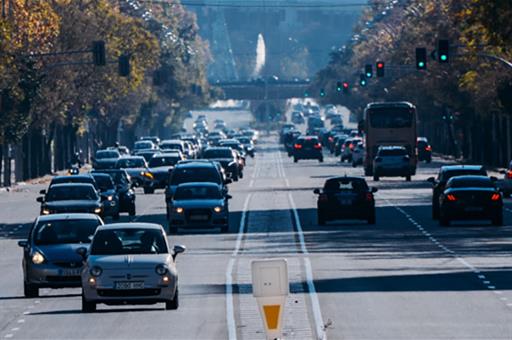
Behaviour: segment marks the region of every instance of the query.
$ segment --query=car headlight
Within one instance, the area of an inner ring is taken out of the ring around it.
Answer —
[[[182,207],[178,207],[176,208],[175,209],[176,213],[181,214],[185,211],[184,210]]]
[[[50,214],[50,210],[47,208],[45,208],[42,210],[42,214],[45,215],[49,215]]]
[[[160,264],[156,266],[155,271],[158,275],[164,275],[168,272],[168,268],[163,264]]]
[[[107,196],[107,200],[110,201],[114,200],[113,199],[113,196]]]
[[[214,207],[214,212],[218,213],[222,212],[223,208],[220,206]]]
[[[32,262],[35,264],[42,264],[45,260],[44,256],[39,252],[37,251],[33,253],[32,258]]]
[[[102,268],[98,266],[93,266],[90,270],[89,272],[91,276],[96,277],[100,276],[102,273]]]
[[[94,211],[94,213],[98,214],[101,213],[101,208],[97,207],[99,208],[95,208]]]

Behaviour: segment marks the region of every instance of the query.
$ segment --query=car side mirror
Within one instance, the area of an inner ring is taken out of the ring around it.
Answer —
[[[490,177],[491,181],[495,182],[498,181],[498,178],[494,176],[492,176]]]
[[[224,197],[228,200],[229,200],[233,198],[231,195],[228,194]]]
[[[433,177],[429,177],[428,179],[427,177],[427,182],[429,182],[433,184],[435,183],[435,178]]]
[[[26,241],[18,241],[18,246],[24,248],[28,247],[28,241],[24,240]]]
[[[374,187],[372,187],[371,190],[372,193],[374,193],[378,192],[378,188]]]
[[[313,190],[314,194],[320,194],[320,189],[316,188],[315,190],[314,188],[314,192]]]
[[[175,260],[178,254],[183,253],[185,252],[186,248],[184,245],[175,245],[173,248],[173,256],[172,254],[173,260]]]
[[[44,188],[42,191],[41,189],[39,193],[42,195],[45,195],[46,194],[46,190]]]
[[[36,200],[37,202],[42,203],[44,202],[44,197],[37,197]]]
[[[87,256],[87,248],[83,247],[80,247],[76,249],[76,253],[81,256],[84,261],[86,260]]]

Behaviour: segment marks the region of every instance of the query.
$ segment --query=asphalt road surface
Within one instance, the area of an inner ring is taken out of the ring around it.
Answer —
[[[187,252],[178,257],[180,308],[176,311],[165,311],[162,304],[143,306],[99,306],[97,313],[81,314],[80,289],[42,290],[40,298],[28,299],[23,297],[21,261],[22,251],[16,242],[24,238],[38,211],[37,194],[44,184],[19,186],[13,191],[0,193],[0,339],[265,339],[263,328],[250,287],[250,262],[254,259],[279,256],[288,259],[291,294],[287,300],[284,318],[284,338],[292,339],[512,339],[512,276],[511,272],[512,244],[512,213],[510,201],[506,203],[505,227],[494,227],[487,223],[473,222],[456,223],[444,229],[431,219],[431,190],[425,179],[435,174],[442,163],[438,159],[427,165],[423,164],[411,183],[399,178],[385,178],[375,184],[368,178],[370,186],[377,186],[377,224],[371,226],[357,220],[318,226],[316,222],[316,198],[312,189],[321,187],[326,178],[337,175],[362,175],[362,167],[355,168],[332,157],[326,157],[326,162],[304,161],[294,164],[278,144],[276,135],[261,136],[255,159],[249,159],[243,180],[231,185],[231,217],[229,234],[206,230],[186,231],[170,237],[171,243],[187,245]],[[151,195],[137,194],[137,220],[165,224],[164,194],[160,190]],[[250,120],[248,112],[208,112],[209,121],[221,116],[231,126],[242,126]]]

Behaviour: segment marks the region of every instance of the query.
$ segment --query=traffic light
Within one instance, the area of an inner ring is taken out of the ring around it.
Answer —
[[[343,85],[343,91],[344,93],[348,93],[349,89],[349,83],[347,82],[343,82],[342,87]]]
[[[377,77],[384,77],[385,66],[384,62],[381,61],[377,61],[376,64],[376,71]]]
[[[106,64],[106,53],[105,42],[103,41],[94,41],[92,46],[93,60],[94,65],[99,66],[105,66]]]
[[[373,68],[371,64],[366,64],[365,67],[365,77],[368,78],[372,78],[373,74]]]
[[[342,82],[338,81],[336,84],[336,90],[337,92],[341,92],[342,90]]]
[[[309,97],[309,93],[306,89],[306,91],[304,91],[304,97],[307,97],[305,98]]]
[[[449,61],[450,53],[450,45],[449,40],[445,39],[440,39],[438,40],[437,51],[438,61],[441,63],[448,63]]]
[[[426,48],[416,48],[416,68],[419,70],[423,70],[427,69],[427,52]]]
[[[367,78],[365,74],[360,74],[360,85],[361,87],[365,87],[367,84],[367,82],[366,78]]]
[[[128,55],[121,55],[118,60],[118,69],[119,75],[123,77],[127,77],[130,76],[131,67],[130,66],[130,56]]]
[[[324,89],[322,89],[324,88],[320,89],[320,97],[325,97],[326,94]]]

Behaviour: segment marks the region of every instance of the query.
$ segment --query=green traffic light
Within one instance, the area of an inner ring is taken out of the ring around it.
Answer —
[[[420,68],[424,68],[425,67],[425,63],[422,61],[421,60],[418,64],[418,65]]]
[[[366,86],[366,81],[362,80],[360,82],[361,87],[362,86]]]
[[[440,56],[441,61],[447,61],[447,57],[448,59],[447,55],[444,54]]]
[[[309,97],[309,93],[308,92],[304,92],[304,97]]]
[[[372,76],[372,73],[366,73],[366,77],[369,78],[373,77]]]

